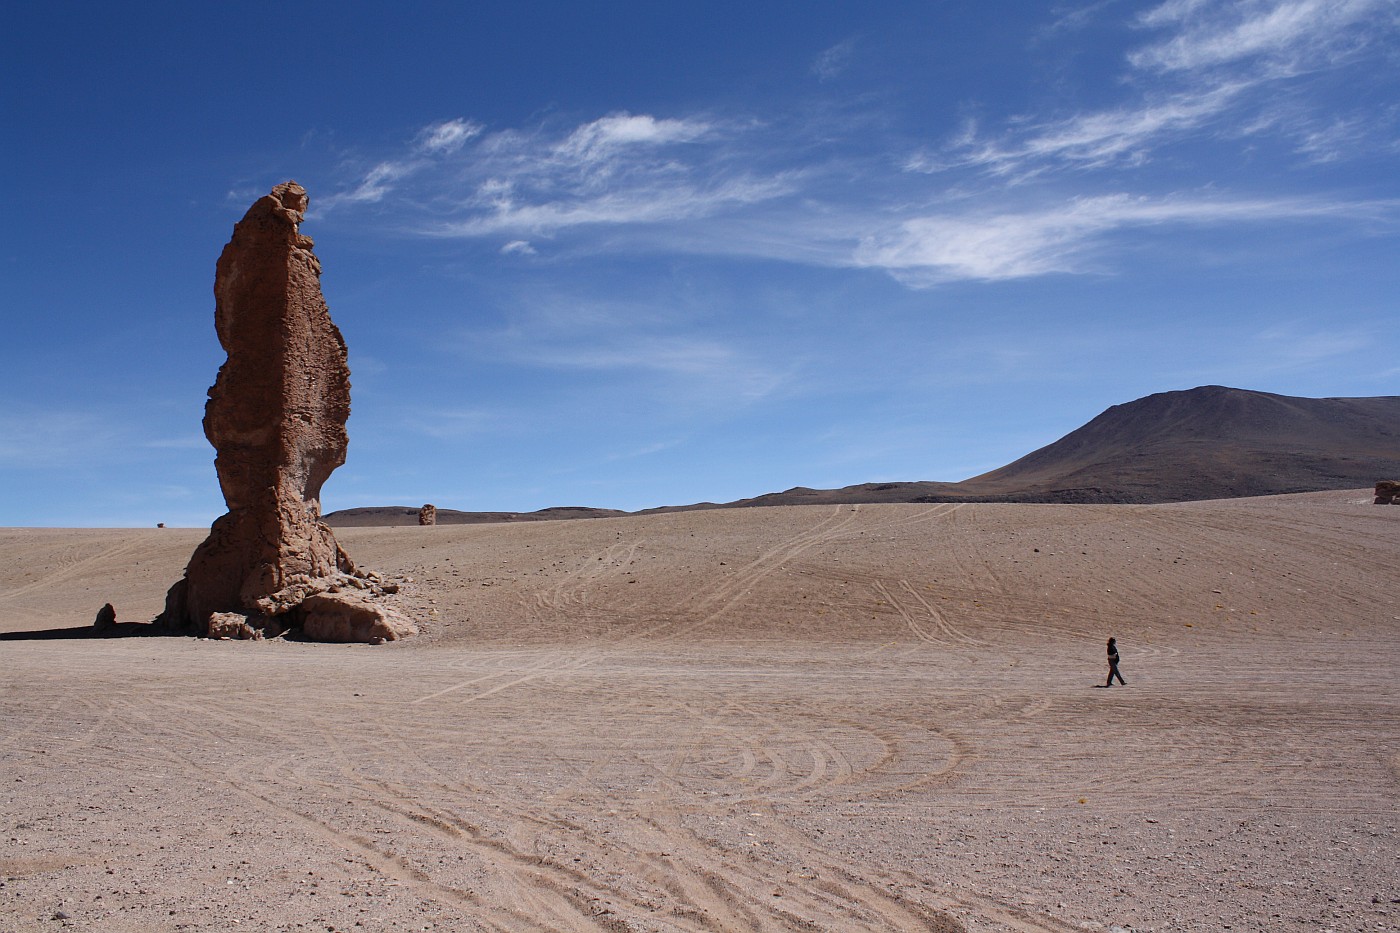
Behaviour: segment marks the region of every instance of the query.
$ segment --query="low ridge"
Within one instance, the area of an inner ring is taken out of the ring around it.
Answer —
[[[1400,476],[1400,396],[1312,399],[1214,385],[1158,393],[1110,408],[1070,434],[1007,465],[960,482],[926,481],[867,483],[827,491],[802,486],[728,503],[704,503],[642,510],[646,513],[775,505],[922,502],[1153,503],[1230,498],[1367,487],[1384,478]],[[439,522],[450,523],[535,520],[622,515],[616,510],[569,508],[526,513],[467,513],[439,510]],[[416,523],[416,508],[348,509],[325,516],[331,525]]]
[[[463,524],[529,522],[565,519],[614,517],[630,514],[624,511],[577,506],[557,506],[530,512],[468,512],[440,508],[436,510],[436,524]],[[386,506],[381,507],[362,507],[340,510],[325,515],[323,520],[334,527],[380,527],[418,524],[419,507]]]

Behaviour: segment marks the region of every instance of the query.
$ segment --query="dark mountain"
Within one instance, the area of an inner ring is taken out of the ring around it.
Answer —
[[[1113,407],[1069,435],[1006,466],[957,484],[970,494],[1023,501],[1159,502],[1252,496],[1368,486],[1400,472],[1400,397],[1307,399],[1207,385],[1190,390],[1161,393]]]
[[[650,509],[645,513],[773,505],[908,502],[980,502],[1154,503],[1369,487],[1379,480],[1400,478],[1400,396],[1308,399],[1218,386],[1160,393],[1112,407],[1070,434],[1005,466],[961,482],[914,482],[870,483],[830,490],[799,487],[724,504],[706,503]],[[624,515],[610,510],[549,509],[531,514],[439,512],[439,523]],[[417,509],[355,509],[326,516],[331,524],[413,524]],[[406,520],[346,522],[341,515],[398,512]],[[445,513],[462,517],[445,521]]]

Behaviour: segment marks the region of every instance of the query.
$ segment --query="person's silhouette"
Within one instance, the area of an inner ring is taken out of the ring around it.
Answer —
[[[1120,657],[1116,644],[1115,638],[1109,637],[1107,644],[1107,655],[1109,666],[1108,678],[1105,687],[1111,687],[1115,676],[1121,685],[1127,685],[1118,668]]]

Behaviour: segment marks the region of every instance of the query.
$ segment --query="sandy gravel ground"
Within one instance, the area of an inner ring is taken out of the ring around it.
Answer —
[[[204,531],[0,529],[0,718],[0,930],[219,931],[1256,930],[1400,930],[1400,612],[1394,569],[1400,546],[1400,508],[1373,507],[1360,491],[1169,506],[900,505],[753,509],[520,525],[342,530],[340,540],[363,565],[412,580],[399,599],[428,629],[418,640],[376,647],[144,638],[108,640],[14,637],[87,623],[109,599],[123,621],[152,618]],[[1118,636],[1128,686],[1101,690],[1107,636]]]

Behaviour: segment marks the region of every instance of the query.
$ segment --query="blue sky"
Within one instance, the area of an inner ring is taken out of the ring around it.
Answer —
[[[25,3],[8,12],[1,42],[0,165],[5,169],[0,288],[0,525],[205,525],[224,510],[199,418],[222,356],[213,329],[213,263],[249,203],[289,177],[307,186],[326,299],[350,347],[353,393],[349,459],[323,489],[324,509],[393,504],[520,512],[558,504],[640,508],[871,481],[967,479],[1056,439],[1112,405],[1156,392],[1218,383],[1300,396],[1396,395],[1400,275],[1400,5],[1394,0],[1169,0],[1165,2],[515,3]]]

